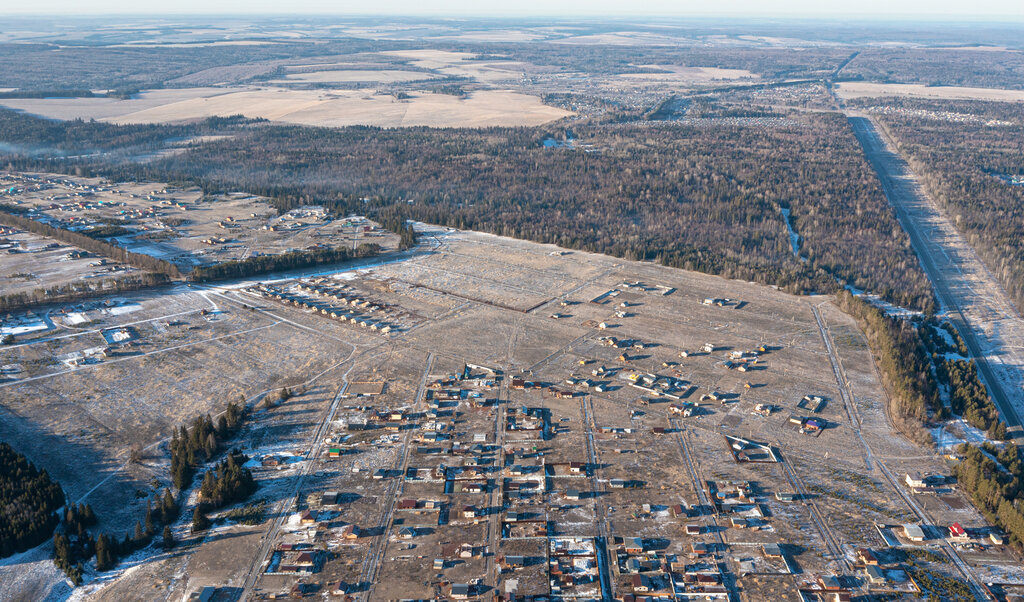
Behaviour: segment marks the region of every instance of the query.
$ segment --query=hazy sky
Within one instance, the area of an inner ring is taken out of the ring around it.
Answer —
[[[39,14],[54,15],[115,13],[126,14],[227,14],[280,13],[431,15],[500,16],[556,15],[575,16],[759,16],[811,17],[856,15],[860,17],[983,20],[995,17],[1024,18],[1024,0],[666,0],[462,0],[289,0],[111,0],[35,0],[31,2],[0,0],[0,14]]]

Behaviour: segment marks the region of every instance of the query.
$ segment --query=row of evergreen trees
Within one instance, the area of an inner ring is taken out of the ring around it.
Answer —
[[[857,320],[877,358],[885,383],[893,393],[893,410],[919,443],[930,443],[930,437],[921,425],[929,421],[949,419],[951,413],[962,417],[970,424],[984,431],[991,439],[1003,440],[1007,438],[1006,424],[1000,420],[998,410],[979,376],[975,362],[971,359],[945,358],[944,353],[967,353],[966,345],[952,327],[933,318],[924,319],[915,327],[911,320],[886,316],[883,311],[845,291],[837,296],[840,308]],[[947,385],[950,395],[950,409],[942,405],[938,384]],[[951,333],[953,345],[937,332],[939,328]]]
[[[144,272],[131,274],[115,278],[96,279],[70,282],[71,283],[36,289],[30,292],[18,292],[0,295],[0,312],[12,311],[46,303],[66,303],[113,293],[137,290],[163,285],[169,282],[169,278],[164,274]]]
[[[23,455],[16,452],[7,442],[0,442],[0,558],[32,548],[47,540],[60,520],[57,510],[64,505],[65,497],[61,486],[50,478],[46,470],[39,470]]]
[[[941,403],[936,380],[932,370],[931,359],[921,339],[917,329],[910,321],[888,316],[876,307],[845,290],[837,295],[837,303],[842,310],[856,319],[860,328],[865,334],[877,361],[884,383],[892,393],[891,411],[911,437],[921,444],[931,444],[931,437],[922,425],[934,416],[941,417],[944,409]]]
[[[251,256],[241,260],[224,262],[212,265],[195,268],[189,275],[188,280],[202,282],[244,277],[273,272],[305,268],[320,265],[337,263],[354,259],[369,257],[379,254],[380,248],[378,244],[364,243],[354,250],[347,248],[326,248],[272,255]]]
[[[173,433],[171,444],[171,476],[174,486],[182,491],[192,484],[197,467],[215,457],[221,447],[240,427],[246,411],[244,400],[229,403],[224,413],[214,422],[209,415],[197,416],[189,426],[182,425],[179,432]],[[232,450],[228,456],[204,474],[199,491],[199,502],[193,510],[192,532],[202,531],[210,527],[211,522],[207,515],[212,510],[247,498],[256,490],[257,485],[249,469],[243,467],[249,458],[237,450]]]

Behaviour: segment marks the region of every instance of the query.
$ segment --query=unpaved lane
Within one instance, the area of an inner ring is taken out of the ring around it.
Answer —
[[[849,113],[849,120],[901,223],[910,236],[914,248],[934,286],[943,311],[956,326],[978,363],[980,373],[990,390],[1013,436],[1023,437],[1020,416],[1024,415],[1024,322],[1002,287],[951,223],[919,185],[905,160],[898,154],[890,141],[884,138],[879,127],[867,116]]]

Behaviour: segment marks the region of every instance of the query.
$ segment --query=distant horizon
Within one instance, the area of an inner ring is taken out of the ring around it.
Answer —
[[[494,8],[489,4],[471,0],[442,0],[431,2],[412,0],[380,0],[371,4],[349,0],[295,0],[288,11],[281,11],[279,3],[266,0],[179,0],[171,10],[165,5],[158,10],[140,10],[140,4],[129,0],[95,0],[84,5],[76,0],[40,0],[36,2],[0,10],[2,16],[44,17],[53,19],[59,12],[59,18],[94,17],[237,17],[254,18],[296,17],[373,18],[508,19],[557,18],[587,20],[602,19],[690,19],[753,20],[774,19],[804,21],[851,19],[868,22],[938,22],[987,23],[1024,22],[1024,4],[1017,0],[981,0],[968,4],[955,0],[860,0],[856,10],[849,10],[850,5],[809,0],[776,0],[767,11],[760,0],[724,0],[717,11],[707,11],[704,4],[686,0],[649,0],[641,10],[619,0],[521,0],[512,7]]]

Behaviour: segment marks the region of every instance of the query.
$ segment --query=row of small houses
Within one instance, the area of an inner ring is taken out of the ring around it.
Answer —
[[[344,305],[349,305],[363,309],[371,312],[382,311],[386,308],[382,305],[362,298],[339,287],[327,287],[312,283],[300,283],[295,287],[301,292],[317,295]]]
[[[307,299],[286,293],[270,287],[260,286],[255,289],[259,294],[302,309],[310,309],[321,314],[343,322],[347,322],[376,331],[387,334],[393,330],[392,326],[382,321],[375,321],[358,314],[348,313],[336,308],[323,306]]]

